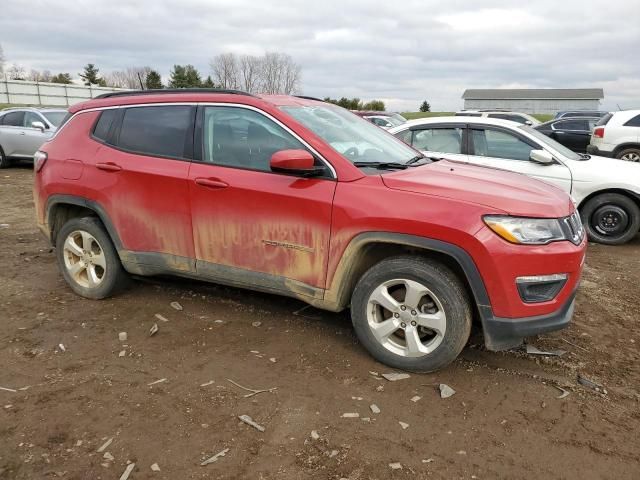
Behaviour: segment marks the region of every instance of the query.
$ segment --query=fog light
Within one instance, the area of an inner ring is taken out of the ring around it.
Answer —
[[[526,303],[538,303],[553,300],[563,288],[568,278],[568,274],[554,274],[550,275],[546,275],[524,276],[516,278],[516,283],[521,299]]]

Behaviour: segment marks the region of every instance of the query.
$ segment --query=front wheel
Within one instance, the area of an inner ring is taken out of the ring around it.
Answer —
[[[589,239],[594,242],[610,245],[618,245],[628,242],[637,234],[640,227],[640,209],[636,203],[628,197],[617,193],[604,193],[596,196],[589,200],[581,210],[581,217],[586,226]]]
[[[628,148],[621,151],[616,155],[616,158],[627,161],[636,162],[640,162],[640,148],[634,147],[632,148]]]
[[[413,256],[404,256],[383,260],[367,271],[358,282],[352,296],[351,309],[352,320],[357,337],[370,354],[379,361],[393,367],[411,371],[430,372],[443,368],[454,360],[462,350],[469,337],[472,317],[470,303],[464,287],[456,275],[442,264]]]

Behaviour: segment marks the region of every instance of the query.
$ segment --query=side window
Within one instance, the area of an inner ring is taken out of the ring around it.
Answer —
[[[8,113],[3,116],[3,125],[8,126],[12,126],[23,127],[25,114],[21,110],[16,112],[12,112]]]
[[[265,171],[270,171],[270,158],[277,151],[293,149],[306,149],[304,145],[285,130],[267,117],[255,111],[244,108],[234,107],[206,107],[204,111],[203,126],[203,162],[226,166]]]
[[[40,122],[47,126],[46,122],[44,122],[42,118],[36,114],[32,112],[25,112],[23,122],[23,126],[27,128],[32,128],[32,123],[35,122]]]
[[[151,106],[126,108],[118,138],[117,146],[125,150],[146,155],[176,158],[184,158],[185,147],[191,128],[193,117],[193,107],[178,105],[174,106]]]
[[[580,120],[565,120],[554,124],[554,128],[558,130],[583,131],[587,131],[587,125],[586,121]]]
[[[479,117],[482,115],[479,113],[472,113],[458,112],[453,115],[455,116],[466,116],[475,117]]]
[[[526,120],[525,118],[518,115],[506,114],[488,114],[488,117],[501,119],[508,120],[523,124],[527,121]]]
[[[110,129],[117,114],[119,110],[115,109],[111,109],[102,111],[99,118],[94,127],[93,133],[93,137],[100,141],[106,142],[109,134]]]
[[[638,115],[627,121],[624,125],[625,126],[640,127],[640,115]]]
[[[474,155],[480,156],[529,161],[530,153],[535,148],[511,134],[506,132],[496,130],[484,129],[472,129],[472,136]]]
[[[462,128],[431,128],[433,129],[415,130],[412,145],[415,149],[436,152],[456,154],[461,153],[462,137]]]
[[[405,130],[395,134],[396,138],[397,138],[401,140],[405,143],[409,145],[413,144],[412,143],[412,131],[410,130]]]

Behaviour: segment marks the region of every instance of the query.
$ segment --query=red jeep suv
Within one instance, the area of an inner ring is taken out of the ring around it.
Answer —
[[[238,91],[168,90],[110,93],[70,108],[67,121],[36,155],[34,195],[39,226],[55,247],[60,270],[71,288],[82,297],[101,300],[125,285],[128,275],[169,274],[290,296],[331,312],[350,308],[355,331],[362,345],[379,361],[394,367],[416,371],[434,371],[453,361],[467,343],[473,319],[479,320],[488,349],[506,349],[521,344],[523,337],[566,327],[572,314],[587,245],[582,225],[570,197],[556,188],[521,175],[449,160],[432,161],[374,125],[341,108],[315,99],[289,96],[255,96]]]

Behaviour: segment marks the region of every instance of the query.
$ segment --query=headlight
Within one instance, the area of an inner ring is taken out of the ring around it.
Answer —
[[[554,241],[569,240],[568,236],[562,226],[561,219],[552,219],[530,218],[491,215],[484,217],[484,223],[496,233],[504,239],[512,243],[519,244],[544,245]]]

